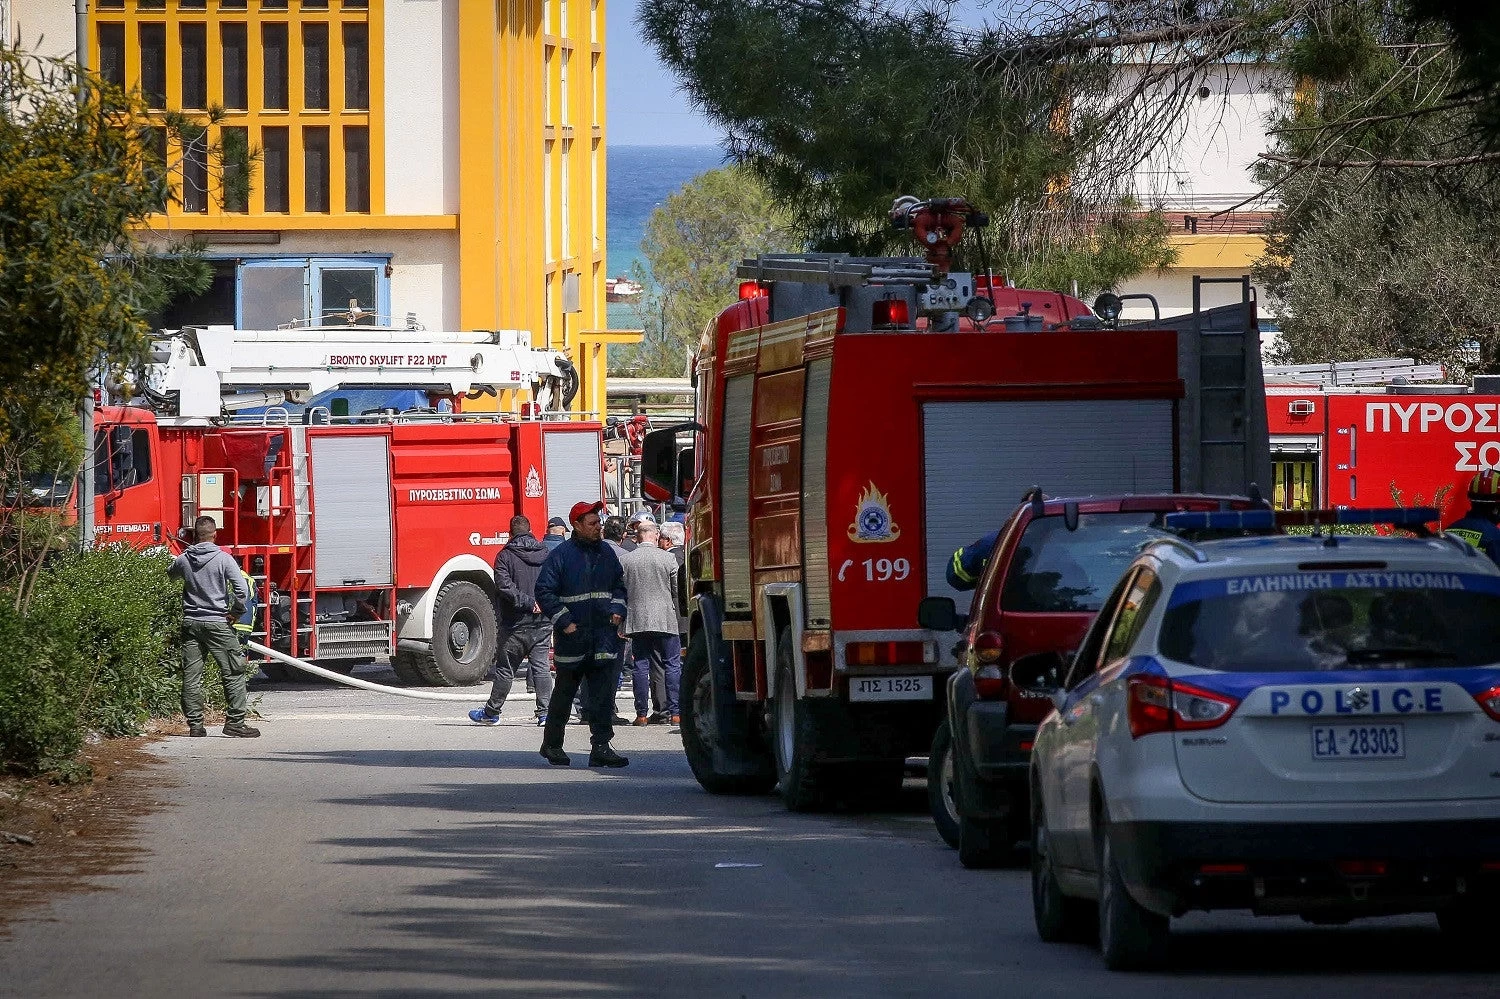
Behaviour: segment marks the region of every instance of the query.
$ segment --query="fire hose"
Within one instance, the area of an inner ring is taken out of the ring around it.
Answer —
[[[379,684],[345,675],[287,655],[253,641],[246,644],[249,649],[270,657],[275,660],[310,674],[328,679],[347,686],[416,699],[442,701],[460,701],[473,703],[476,697],[474,693],[448,693],[416,690]]]

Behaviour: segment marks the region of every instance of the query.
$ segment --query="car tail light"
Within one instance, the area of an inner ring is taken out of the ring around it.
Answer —
[[[1196,730],[1217,727],[1227,721],[1239,703],[1235,698],[1209,691],[1165,677],[1152,675],[1136,675],[1128,679],[1128,716],[1132,737],[1137,738],[1154,732]]]
[[[1385,861],[1367,860],[1343,860],[1337,862],[1335,866],[1339,873],[1347,877],[1359,877],[1382,876],[1387,874],[1388,865]]]
[[[886,666],[928,664],[936,662],[936,642],[850,642],[845,647],[846,664],[862,666]]]
[[[1244,863],[1206,863],[1199,866],[1199,873],[1211,875],[1242,875],[1248,873],[1248,865]]]
[[[905,326],[909,324],[909,310],[907,302],[903,299],[885,299],[874,302],[872,309],[872,325],[877,328],[891,326]]]
[[[1500,686],[1495,686],[1475,695],[1475,699],[1481,707],[1492,719],[1500,721]]]
[[[973,644],[974,659],[981,664],[999,663],[1003,653],[1003,642],[1000,635],[989,631],[978,633]]]
[[[993,700],[1004,699],[1008,692],[1008,680],[999,666],[991,664],[980,667],[974,674],[975,693],[978,698],[984,700]]]

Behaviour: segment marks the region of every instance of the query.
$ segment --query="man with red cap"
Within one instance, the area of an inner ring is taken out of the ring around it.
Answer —
[[[620,629],[626,613],[626,594],[622,567],[613,549],[602,541],[602,502],[578,502],[569,511],[574,534],[554,549],[543,564],[535,589],[536,601],[553,626],[556,675],[540,752],[552,765],[567,766],[571,762],[561,746],[574,695],[584,677],[590,703],[586,705],[591,735],[590,766],[625,767],[629,761],[612,750],[616,666],[620,651]]]

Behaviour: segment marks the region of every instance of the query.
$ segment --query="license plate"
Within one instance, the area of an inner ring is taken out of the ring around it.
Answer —
[[[1345,725],[1313,726],[1311,736],[1313,758],[1325,760],[1404,759],[1406,755],[1406,743],[1403,723],[1379,725]]]
[[[893,676],[889,677],[854,677],[850,679],[849,695],[850,701],[882,701],[931,700],[933,696],[933,678],[929,676]]]

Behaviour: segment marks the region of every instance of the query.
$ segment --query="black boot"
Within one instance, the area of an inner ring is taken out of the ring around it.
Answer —
[[[227,722],[223,729],[223,734],[228,737],[239,738],[258,738],[261,734],[259,730],[242,722]]]
[[[190,723],[188,734],[191,737],[207,737],[207,732],[205,727],[202,723],[194,724]]]
[[[589,767],[623,768],[629,764],[628,758],[618,755],[609,745],[593,748],[590,754]]]
[[[555,766],[570,766],[571,760],[561,748],[549,746],[544,744],[540,750],[540,755],[544,758],[551,764]]]

